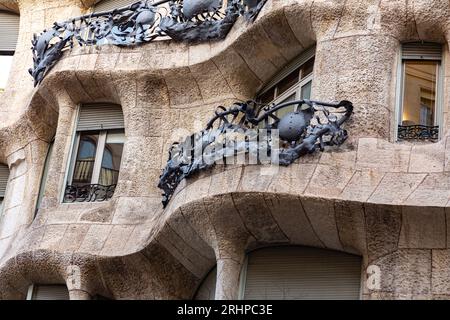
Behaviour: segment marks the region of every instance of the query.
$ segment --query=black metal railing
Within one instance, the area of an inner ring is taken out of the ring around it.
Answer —
[[[89,184],[80,186],[70,185],[66,186],[64,197],[64,202],[68,203],[81,202],[94,202],[105,201],[111,199],[114,193],[116,186],[115,184],[107,186],[98,184]]]
[[[126,7],[106,12],[94,13],[74,18],[60,23],[55,22],[52,28],[44,31],[39,35],[34,35],[32,45],[34,66],[29,71],[33,78],[36,86],[42,81],[48,71],[56,64],[65,49],[73,47],[75,43],[81,46],[87,46],[109,44],[124,46],[136,45],[152,41],[157,38],[167,37],[176,41],[205,41],[224,38],[236,21],[239,16],[243,16],[249,20],[254,20],[262,7],[267,0],[205,0],[201,1],[187,0],[163,0],[157,1],[143,0]]]
[[[439,126],[412,125],[404,126],[399,124],[398,129],[398,140],[426,140],[435,141],[439,139]]]

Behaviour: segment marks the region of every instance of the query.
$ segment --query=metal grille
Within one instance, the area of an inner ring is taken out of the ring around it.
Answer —
[[[95,105],[85,105],[81,107],[79,117],[77,128],[78,131],[96,130],[119,129],[124,129],[124,120],[122,110],[120,106],[116,105],[97,104]]]
[[[245,300],[266,299],[284,300],[289,299],[307,300],[311,299],[330,300],[340,299],[349,300],[355,300],[360,298],[361,268],[361,261],[360,257],[333,251],[312,248],[292,247],[279,247],[259,250],[249,254],[244,296]]]
[[[402,58],[412,60],[442,60],[442,45],[434,43],[410,42],[412,43],[404,43],[402,47]]]
[[[8,166],[0,164],[0,197],[4,197],[6,192],[6,189],[9,177],[9,171]]]
[[[2,11],[0,11],[0,51],[13,52],[16,50],[16,46],[18,38],[19,32],[20,17],[13,13]]]

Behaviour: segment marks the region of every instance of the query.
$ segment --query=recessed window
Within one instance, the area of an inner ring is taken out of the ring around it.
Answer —
[[[441,102],[442,92],[442,48],[439,44],[427,43],[409,43],[403,45],[402,49],[401,88],[398,118],[398,131],[397,136],[398,140],[424,140],[435,141],[439,139],[442,116]]]
[[[311,48],[303,53],[292,62],[263,88],[257,98],[257,101],[262,104],[277,104],[297,100],[306,99],[310,99],[313,78],[314,60],[315,48]],[[294,111],[295,106],[291,106],[293,107],[281,109],[276,115],[280,118],[285,114]]]
[[[131,5],[137,2],[136,0],[104,0],[97,3],[94,8],[94,12],[98,12],[109,11],[119,8]]]
[[[20,18],[17,14],[10,12],[4,11],[0,11],[0,78],[0,92],[3,92],[5,90],[12,64],[14,53],[16,49],[17,41],[18,36],[19,38],[19,24]]]
[[[27,300],[70,300],[69,296],[69,292],[66,285],[31,285],[28,290]]]
[[[361,296],[361,280],[362,260],[360,256],[343,253],[338,251],[296,246],[287,246],[283,247],[273,247],[260,249],[249,253],[244,266],[241,271],[239,300],[359,300]],[[214,268],[205,278],[195,294],[194,300],[215,300],[217,268]]]
[[[6,193],[6,189],[9,178],[9,171],[8,166],[0,164],[0,214],[1,214],[3,210],[3,206],[4,198]]]
[[[241,298],[245,300],[354,300],[360,299],[361,276],[361,257],[330,250],[319,249],[304,247],[276,247],[263,249],[252,252],[248,255],[246,268],[242,273],[246,279],[242,281]]]
[[[81,106],[79,116],[71,166],[64,197],[64,202],[73,202],[78,201],[83,202],[104,201],[111,198],[115,190],[118,180],[125,138],[123,115],[120,106],[114,105],[90,105],[92,106]]]
[[[12,65],[13,57],[16,48],[19,31],[19,25],[20,19],[19,15],[9,12],[4,11],[0,11],[0,77],[0,92],[2,92],[6,87],[7,82],[9,77],[10,70]]]

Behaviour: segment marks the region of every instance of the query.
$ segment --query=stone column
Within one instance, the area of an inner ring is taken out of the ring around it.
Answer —
[[[73,290],[69,291],[70,300],[90,300],[92,299],[91,295],[87,292],[82,290]]]
[[[226,258],[217,261],[217,277],[215,299],[218,300],[235,300],[239,298],[240,278],[242,268],[243,264],[232,259]]]

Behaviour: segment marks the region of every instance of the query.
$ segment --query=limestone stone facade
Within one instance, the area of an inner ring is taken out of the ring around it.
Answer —
[[[20,13],[20,36],[7,88],[0,96],[0,163],[8,165],[10,176],[0,223],[0,299],[24,299],[31,284],[67,284],[72,299],[84,299],[98,295],[115,299],[192,299],[201,282],[212,268],[218,265],[216,299],[234,299],[238,297],[239,277],[246,252],[255,248],[274,245],[298,245],[332,249],[363,256],[362,299],[450,299],[450,110],[450,63],[445,63],[442,137],[435,143],[395,142],[396,85],[401,42],[416,40],[442,43],[445,49],[444,60],[448,60],[448,42],[450,38],[450,5],[445,0],[346,0],[268,0],[254,24],[239,19],[225,40],[197,44],[179,43],[167,40],[126,48],[111,46],[75,48],[67,52],[36,89],[27,70],[33,65],[30,44],[33,33],[40,32],[52,24],[88,12],[95,1],[81,0],[0,0],[0,8]],[[272,176],[260,175],[261,166],[219,166],[181,183],[167,208],[163,208],[157,184],[171,144],[179,132],[192,133],[205,124],[217,106],[250,99],[288,62],[314,44],[316,49],[312,95],[316,100],[330,101],[351,100],[356,111],[346,127],[351,137],[342,147],[307,156]],[[110,202],[63,204],[61,199],[72,146],[77,106],[97,102],[120,103],[124,112],[126,140],[117,188]],[[48,145],[53,139],[54,148],[42,204],[35,216],[35,209]],[[380,279],[376,287],[367,283],[374,265],[380,269]],[[81,283],[74,287],[72,279],[74,265],[79,270]]]

